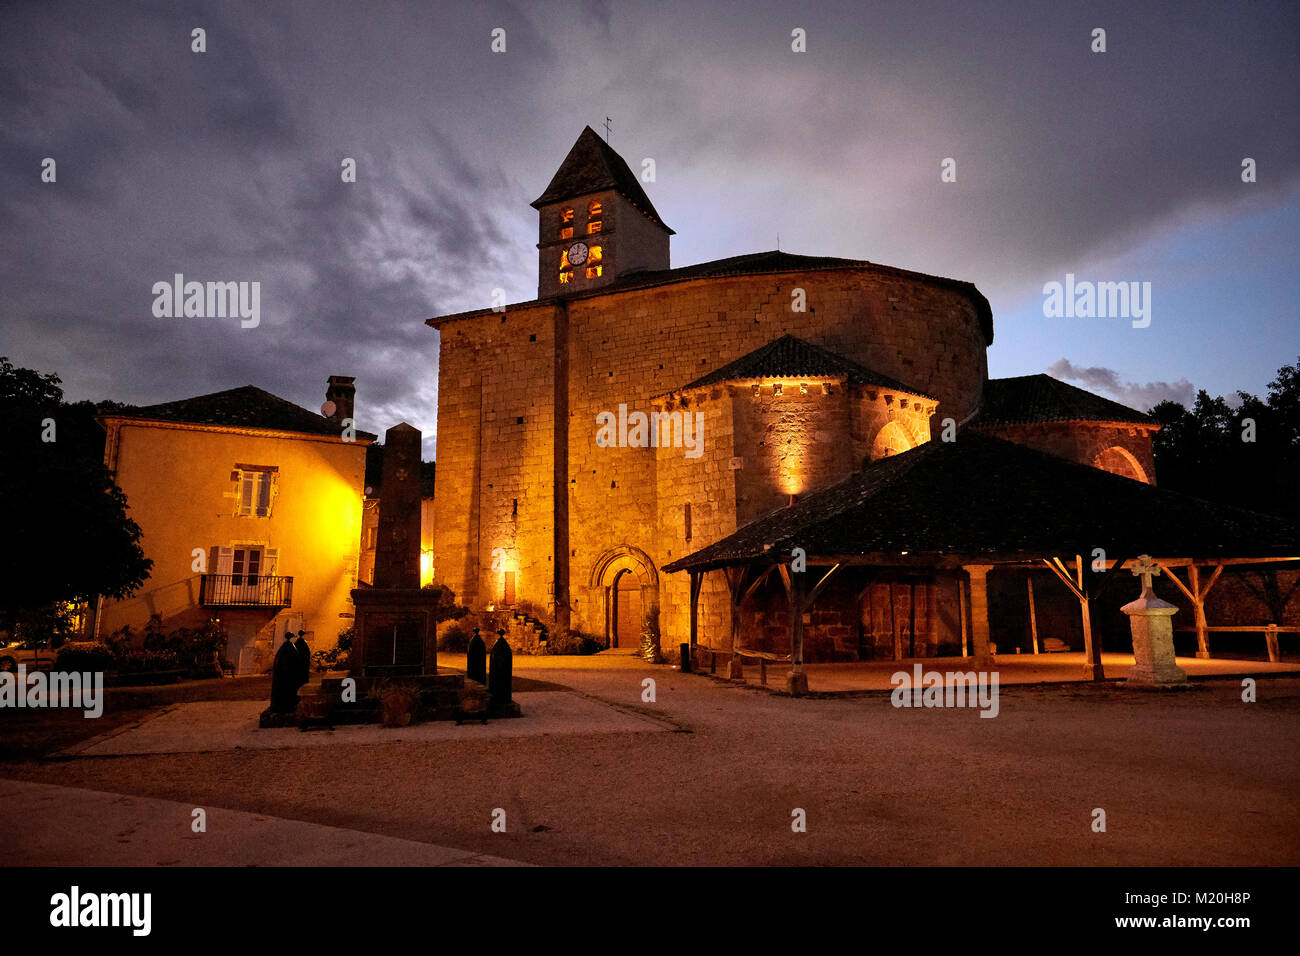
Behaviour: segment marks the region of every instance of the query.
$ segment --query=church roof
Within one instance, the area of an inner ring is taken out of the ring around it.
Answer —
[[[797,546],[811,558],[893,557],[897,555],[1017,558],[1086,555],[1101,546],[1111,558],[1126,559],[1145,553],[1163,557],[1263,557],[1300,555],[1300,524],[1198,499],[964,429],[953,442],[931,441],[897,455],[879,459],[844,481],[744,526],[721,540],[664,566],[664,571],[709,570],[766,556],[785,561]]]
[[[954,289],[968,296],[974,306],[987,344],[993,343],[993,324],[991,308],[987,300],[972,283],[874,263],[865,260],[799,255],[781,251],[768,251],[725,258],[673,269],[638,272],[624,275],[608,285],[586,291],[565,294],[565,299],[570,301],[650,288],[680,282],[709,278],[777,274],[795,272],[865,269],[882,275],[938,285]],[[494,309],[486,308],[434,317],[425,321],[436,329],[444,323],[494,313]],[[508,308],[515,308],[536,304],[539,300],[511,304]]]
[[[1031,375],[988,380],[985,385],[983,402],[975,426],[1053,422],[1112,422],[1156,425],[1155,420],[1142,412],[1061,381],[1045,374]]]
[[[683,386],[679,390],[698,388],[722,382],[777,378],[843,378],[846,383],[879,387],[928,398],[932,397],[898,381],[794,336],[787,334]]]
[[[108,414],[103,418],[149,420],[243,428],[250,428],[340,437],[340,427],[336,422],[254,386],[248,385],[205,395]],[[358,441],[374,441],[376,435],[358,430],[355,434]]]
[[[530,204],[535,208],[606,190],[615,190],[649,218],[671,234],[675,234],[662,220],[642,187],[638,178],[619,155],[587,125],[580,135],[542,195]]]

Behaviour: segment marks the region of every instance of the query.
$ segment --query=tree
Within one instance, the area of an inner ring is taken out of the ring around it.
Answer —
[[[1176,402],[1162,402],[1149,411],[1163,426],[1154,436],[1153,445],[1159,485],[1206,499],[1292,519],[1300,519],[1300,429],[1300,362],[1280,368],[1270,385],[1267,401],[1239,390],[1235,409],[1223,398],[1199,391],[1191,411]]]
[[[58,376],[16,366],[0,356],[0,497],[7,505],[9,572],[0,577],[0,628],[21,636],[45,636],[68,625],[68,604],[92,601],[98,594],[118,598],[130,596],[148,577],[153,562],[145,557],[139,542],[142,530],[127,516],[128,502],[103,463],[104,432],[95,419],[96,406],[88,402],[65,404]]]

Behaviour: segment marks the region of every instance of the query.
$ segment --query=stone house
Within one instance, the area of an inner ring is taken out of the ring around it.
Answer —
[[[326,397],[334,404],[331,417],[314,413],[252,385],[99,417],[106,431],[105,462],[127,498],[130,517],[141,527],[143,552],[154,562],[150,579],[131,597],[121,600],[102,598],[95,604],[92,632],[100,640],[128,625],[138,631],[156,613],[167,630],[220,618],[228,634],[227,658],[239,675],[268,669],[277,640],[286,630],[304,629],[312,647],[331,647],[352,618],[351,589],[357,585],[365,448],[376,436],[360,431],[345,436],[344,420],[353,418],[353,379],[334,375]]]

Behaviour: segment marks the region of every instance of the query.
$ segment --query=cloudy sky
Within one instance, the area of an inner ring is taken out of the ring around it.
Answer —
[[[1300,354],[1300,5],[1284,3],[715,3],[166,2],[60,4],[9,0],[0,17],[0,355],[62,376],[69,397],[155,403],[251,383],[318,409],[328,374],[357,375],[359,424],[376,431],[404,419],[434,435],[438,335],[422,323],[429,316],[489,305],[494,287],[516,302],[536,296],[536,199],[583,127],[612,118],[612,144],[635,168],[655,159],[651,198],[672,228],[674,266],[776,248],[808,254],[859,258],[973,281],[993,303],[996,334],[989,371],[997,377],[1046,371],[1143,408],[1165,397],[1189,401],[1194,390],[1263,392],[1275,369]],[[242,329],[237,319],[155,317],[153,286],[179,272],[188,279],[261,282],[260,326]],[[1076,280],[1151,282],[1151,320],[1045,317],[1043,285]],[[956,160],[956,182],[940,182],[943,159]],[[342,182],[343,159],[356,159],[357,182]],[[1255,160],[1257,182],[1242,182],[1242,159]],[[793,29],[806,30],[806,52],[791,51]],[[505,29],[506,52],[491,51],[493,29]],[[1105,29],[1106,53],[1093,53],[1093,29]],[[206,31],[206,53],[192,51],[194,28]],[[44,159],[55,159],[55,182],[41,181]]]

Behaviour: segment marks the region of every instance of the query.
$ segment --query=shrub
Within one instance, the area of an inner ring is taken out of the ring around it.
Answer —
[[[55,661],[55,670],[66,672],[101,672],[113,669],[115,661],[113,651],[107,644],[94,642],[71,642],[63,645],[57,653]]]
[[[559,655],[587,655],[594,654],[604,649],[604,642],[590,635],[575,631],[571,631],[551,638],[548,647],[549,653]]]
[[[450,653],[466,653],[472,634],[472,630],[468,630],[457,624],[455,624],[445,630],[438,640],[438,649]]]

